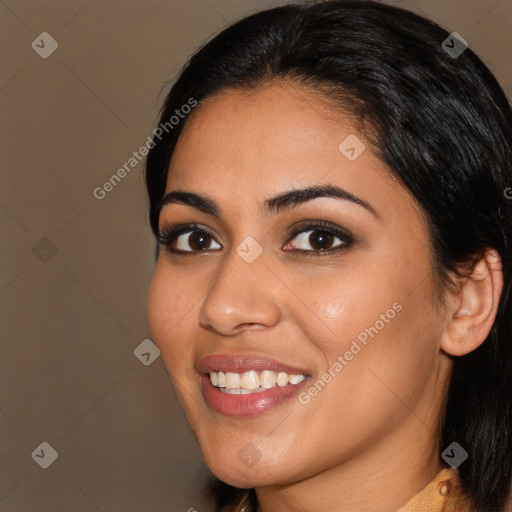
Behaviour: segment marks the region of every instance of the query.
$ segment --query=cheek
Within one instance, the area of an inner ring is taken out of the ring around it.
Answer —
[[[148,324],[153,341],[161,351],[161,356],[167,369],[174,374],[174,367],[178,368],[182,367],[182,362],[186,357],[188,344],[178,342],[184,339],[183,333],[187,331],[187,323],[191,322],[192,309],[195,302],[183,291],[187,289],[159,262],[156,266],[149,285],[147,309]]]
[[[172,320],[167,313],[169,301],[173,301],[179,299],[176,296],[173,298],[170,287],[166,285],[165,275],[161,267],[159,259],[152,275],[148,292],[148,300],[147,307],[148,323],[153,340],[157,344],[162,341],[163,333],[170,328]]]
[[[309,322],[304,322],[303,329],[316,348],[310,359],[319,361],[317,379],[322,379],[323,371],[328,384],[307,387],[308,401],[301,412],[309,418],[310,426],[302,429],[303,446],[315,446],[311,465],[321,464],[326,460],[336,462],[353,454],[406,419],[421,401],[427,390],[435,367],[435,339],[437,327],[427,306],[428,296],[423,290],[407,295],[410,290],[394,290],[390,282],[379,284],[376,280],[371,287],[365,286],[350,287],[347,279],[343,293],[322,302],[319,293],[314,301],[316,314],[334,331],[325,336]],[[310,449],[305,447],[303,457],[310,457]],[[332,284],[323,291],[334,291]]]
[[[301,328],[314,348],[310,359],[318,361],[317,372],[322,373],[331,369],[338,377],[332,389],[336,388],[345,397],[355,395],[377,406],[387,403],[386,396],[392,401],[397,399],[381,380],[401,396],[419,394],[433,368],[439,334],[439,322],[434,310],[430,294],[428,278],[418,287],[418,275],[424,276],[428,269],[410,266],[408,271],[402,267],[383,265],[377,268],[369,263],[342,270],[338,277],[315,280],[315,286],[305,281],[298,286],[303,297],[308,297],[313,315],[295,313],[294,317],[301,320]],[[340,356],[345,360],[340,363],[333,368]]]
[[[379,333],[389,330],[389,326],[399,314],[392,307],[400,299],[400,292],[396,292],[396,286],[389,274],[387,279],[382,277],[382,269],[372,269],[369,263],[346,265],[336,273],[331,272],[321,278],[311,279],[302,281],[295,286],[306,305],[311,307],[309,313],[303,303],[298,303],[294,318],[302,320],[302,329],[308,338],[325,357],[326,361],[331,364],[335,361],[337,356],[349,349],[353,340],[363,341],[371,339],[368,330],[375,334],[374,327],[376,323]],[[385,315],[385,324],[381,319],[381,315]]]

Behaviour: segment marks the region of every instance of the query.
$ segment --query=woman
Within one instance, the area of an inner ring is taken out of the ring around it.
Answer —
[[[507,99],[491,73],[459,37],[410,12],[373,2],[333,0],[320,3],[289,5],[257,13],[225,29],[191,58],[167,96],[146,165],[151,227],[161,246],[148,296],[148,322],[183,409],[215,479],[211,487],[217,511],[452,511],[505,512],[512,475],[512,364],[511,321],[512,205],[509,192],[512,181],[512,114]]]

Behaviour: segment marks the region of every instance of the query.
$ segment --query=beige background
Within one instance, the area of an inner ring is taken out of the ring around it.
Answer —
[[[1,62],[0,67],[0,123],[1,157],[0,222],[2,233],[0,292],[2,331],[0,371],[0,511],[148,512],[209,510],[197,495],[205,471],[193,438],[179,409],[160,358],[146,367],[132,353],[149,334],[146,319],[146,292],[153,265],[154,244],[148,226],[141,162],[102,201],[94,198],[93,189],[100,186],[139,149],[155,126],[165,81],[172,79],[194,49],[222,27],[250,11],[281,2],[229,0],[106,1],[94,0],[1,0],[0,5]],[[462,35],[491,68],[512,97],[512,0],[419,1],[406,4]],[[30,45],[45,30],[58,42],[58,50],[43,60]],[[58,460],[44,470],[30,456],[44,440],[58,452]]]

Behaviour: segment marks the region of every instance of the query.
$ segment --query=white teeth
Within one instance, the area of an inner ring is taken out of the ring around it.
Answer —
[[[241,380],[240,374],[231,372],[226,372],[225,377],[226,377],[225,382],[225,387],[228,388],[232,389],[236,389],[240,388]]]
[[[263,388],[271,388],[276,386],[276,374],[274,371],[270,371],[264,370],[261,374],[260,379],[260,383]]]
[[[296,375],[292,374],[288,376],[289,380],[289,383],[292,384],[297,384],[301,382],[305,379],[304,375]]]
[[[250,371],[242,374],[241,383],[241,388],[248,390],[257,389],[260,385],[260,379],[258,375],[255,371]]]
[[[289,384],[294,385],[300,383],[305,379],[305,375],[291,374],[290,375],[285,372],[278,372],[267,370],[262,371],[259,375],[257,371],[251,370],[241,374],[233,372],[210,372],[210,380],[213,386],[218,387],[220,391],[230,394],[247,394],[264,391],[266,389],[273,388],[277,386],[283,387]]]
[[[260,388],[253,390],[249,390],[240,388],[240,389],[219,388],[220,391],[229,394],[251,394],[257,392],[265,391],[265,389],[261,388]]]
[[[279,372],[277,376],[277,385],[281,387],[286,386],[288,383],[288,374],[284,372]]]

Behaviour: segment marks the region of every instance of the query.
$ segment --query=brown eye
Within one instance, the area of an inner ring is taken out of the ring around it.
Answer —
[[[211,243],[212,237],[208,234],[202,232],[197,231],[193,232],[189,232],[192,233],[183,239],[181,248],[179,240],[182,236],[188,234],[185,233],[179,237],[177,237],[179,250],[186,250],[186,244],[188,243],[192,250],[196,250],[200,251],[208,248],[210,241]]]
[[[322,226],[309,226],[294,234],[286,246],[287,250],[313,252],[331,252],[338,249],[349,247],[353,243],[353,239],[347,234],[329,229]]]
[[[206,229],[193,225],[182,225],[173,227],[162,232],[158,238],[159,242],[167,248],[170,252],[177,253],[189,253],[200,252],[213,249],[217,250],[223,247],[216,242],[212,235]],[[212,243],[217,245],[212,248]]]
[[[312,250],[319,251],[333,248],[332,245],[335,238],[338,238],[327,231],[315,230],[310,230],[299,233],[295,238],[297,241],[292,244],[288,243],[287,247],[291,247],[296,250]],[[307,248],[308,243],[312,249]],[[342,244],[338,244],[336,247]]]

